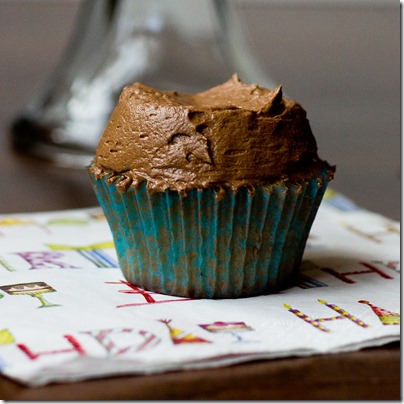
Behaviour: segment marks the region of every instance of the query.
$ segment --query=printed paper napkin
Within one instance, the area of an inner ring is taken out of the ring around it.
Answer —
[[[123,374],[147,374],[175,370],[214,367],[252,360],[350,351],[400,340],[400,234],[399,223],[359,208],[340,194],[328,191],[312,228],[304,256],[301,275],[297,285],[278,294],[241,299],[199,300],[155,294],[127,283],[121,274],[108,225],[99,208],[25,214],[0,215],[0,370],[3,375],[29,385],[72,381]]]

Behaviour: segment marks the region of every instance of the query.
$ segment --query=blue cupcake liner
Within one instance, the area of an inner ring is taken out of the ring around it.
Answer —
[[[300,184],[281,182],[268,186],[258,186],[253,194],[244,186],[236,194],[226,189],[224,197],[218,201],[214,189],[191,190],[185,198],[175,191],[149,193],[144,182],[124,192],[119,192],[114,184],[108,184],[105,177],[99,180],[91,176],[96,195],[109,223],[112,232],[120,266],[127,281],[143,289],[164,294],[197,298],[234,298],[273,293],[291,285],[297,276],[309,232],[330,178],[330,169],[323,169],[316,178],[308,179]]]

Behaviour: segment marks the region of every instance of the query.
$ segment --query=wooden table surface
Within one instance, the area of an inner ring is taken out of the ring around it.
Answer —
[[[400,400],[400,364],[398,344],[392,344],[383,348],[362,350],[358,352],[300,358],[292,358],[250,363],[212,370],[204,370],[177,372],[148,376],[128,376],[88,381],[71,384],[53,384],[45,387],[29,388],[20,386],[4,378],[0,378],[0,396],[7,400]]]
[[[339,48],[331,49],[330,53],[340,52],[341,65],[328,74],[335,74],[316,88],[314,80],[303,83],[295,76],[301,74],[301,70],[282,75],[284,70],[280,62],[271,64],[273,75],[290,84],[290,89],[309,112],[309,117],[324,158],[340,165],[334,187],[364,206],[395,219],[400,217],[400,139],[399,8],[387,3],[372,2],[377,6],[357,6],[347,10],[342,7],[332,10],[326,6],[296,10],[289,6],[274,8],[265,16],[276,26],[280,17],[288,16],[290,25],[311,21],[313,29],[324,34],[325,27],[332,19],[343,18],[344,26],[333,20],[338,30],[328,36],[311,34],[312,48],[317,49],[319,61],[326,46],[321,41],[333,41],[343,30],[354,43],[368,38],[369,63],[364,67],[354,58],[358,48],[346,46],[346,54]],[[357,352],[252,362],[218,369],[178,372],[147,376],[126,376],[68,384],[56,384],[35,388],[28,388],[0,376],[0,400],[31,400],[200,399],[278,399],[363,399],[400,399],[400,347],[398,342],[381,347],[365,349]],[[94,206],[96,201],[84,170],[68,170],[56,169],[15,153],[10,146],[8,127],[12,118],[38,85],[44,81],[58,61],[73,27],[81,0],[67,0],[56,2],[42,0],[34,1],[0,1],[0,166],[1,172],[0,213],[54,210]],[[293,59],[300,69],[306,69],[308,81],[313,73],[305,64],[304,55],[297,52],[302,48],[296,45],[295,54],[286,53],[283,59]],[[245,21],[260,20],[263,15],[262,2],[254,2],[256,9],[245,7]],[[263,47],[262,24],[257,24],[252,35],[257,46]],[[282,32],[288,45],[294,43],[296,32]],[[342,128],[355,129],[355,140],[344,134]],[[348,75],[344,69],[344,61],[357,69]],[[318,94],[332,93],[327,106]],[[341,103],[336,102],[349,88],[350,96]],[[267,63],[276,48],[267,48]],[[325,81],[326,73],[320,73],[317,66],[317,76]],[[265,59],[265,52],[259,52],[258,59]],[[357,184],[366,184],[359,192]],[[341,80],[336,87],[333,80]]]

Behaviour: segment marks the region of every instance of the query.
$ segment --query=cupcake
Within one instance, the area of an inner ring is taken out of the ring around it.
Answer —
[[[292,285],[297,276],[309,231],[328,183],[333,177],[335,168],[317,156],[317,146],[304,110],[294,101],[283,97],[281,86],[273,90],[241,82],[235,74],[229,81],[203,92],[191,94],[157,90],[137,82],[124,88],[97,147],[95,158],[88,169],[99,202],[105,213],[112,232],[120,266],[127,281],[143,289],[164,294],[197,298],[238,298],[273,293]]]

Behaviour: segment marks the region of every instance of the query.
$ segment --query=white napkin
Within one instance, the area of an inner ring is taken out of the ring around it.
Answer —
[[[278,294],[241,299],[195,300],[150,293],[136,288],[125,281],[119,268],[108,224],[99,208],[25,214],[0,215],[0,370],[3,375],[29,385],[41,385],[56,381],[63,382],[123,374],[148,374],[174,370],[216,367],[253,360],[351,351],[399,340],[400,336],[400,234],[399,223],[359,208],[343,196],[328,190],[313,225],[304,256],[299,284]]]

